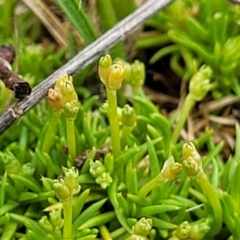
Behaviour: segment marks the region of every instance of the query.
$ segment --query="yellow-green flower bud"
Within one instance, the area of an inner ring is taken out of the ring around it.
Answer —
[[[189,234],[191,227],[187,221],[185,221],[181,223],[174,232],[175,236],[179,238],[180,239],[188,239]]]
[[[212,73],[212,71],[210,67],[205,65],[203,65],[198,71],[191,79],[190,81],[189,90],[191,95],[195,101],[199,101],[202,100],[210,89],[211,87],[210,80]]]
[[[50,220],[51,222],[55,228],[56,229],[60,229],[63,225],[63,220],[61,216],[61,210],[54,210],[49,213],[50,217]]]
[[[69,76],[66,74],[64,74],[64,75],[58,78],[54,87],[54,89],[49,89],[48,94],[48,99],[49,103],[53,109],[58,110],[62,110],[64,107],[66,103],[73,101],[73,100],[78,101],[78,97],[73,85],[72,81],[73,81],[71,76]]]
[[[182,151],[182,155],[183,157],[181,158],[186,159],[189,157],[191,157],[200,167],[202,164],[202,159],[200,155],[196,149],[193,143],[192,142],[188,142],[188,143],[183,144]]]
[[[124,125],[128,127],[133,127],[136,122],[136,118],[137,118],[134,108],[133,108],[127,104],[123,107],[122,112],[122,116],[121,120],[123,124]]]
[[[107,54],[107,55],[104,56],[100,58],[99,63],[98,71],[99,75],[100,78],[102,82],[106,85],[107,85],[109,77],[111,71],[112,63],[113,65],[111,56]]]
[[[185,159],[191,156],[192,156],[193,152],[196,151],[195,145],[191,142],[188,142],[184,144],[183,143],[182,152],[183,159]]]
[[[69,188],[66,185],[63,179],[59,179],[61,180],[54,180],[53,188],[56,196],[57,196],[58,199],[62,201],[67,199],[71,196],[71,192]]]
[[[139,60],[135,60],[132,64],[126,63],[124,63],[125,67],[124,77],[124,81],[127,83],[131,83],[132,85],[136,87],[140,87],[143,85],[145,78],[145,67],[144,63],[140,62]]]
[[[39,224],[43,227],[46,232],[50,233],[54,231],[54,228],[52,224],[48,219],[47,216],[43,216],[39,221]]]
[[[56,88],[58,85],[63,95],[64,99],[64,104],[68,102],[74,101],[72,100],[78,101],[78,97],[74,87],[73,85],[73,81],[72,77],[66,74],[60,78],[58,79]]]
[[[72,167],[71,169],[63,168],[63,169],[65,176],[64,180],[65,184],[71,192],[72,192],[76,191],[79,187],[78,178],[78,170],[76,168]]]
[[[191,224],[191,228],[189,232],[189,239],[199,240],[204,239],[205,235],[207,234],[210,229],[210,226],[207,220],[203,221],[205,222],[200,222],[200,223],[198,222]]]
[[[133,86],[141,87],[143,85],[145,77],[145,67],[144,63],[140,62],[139,60],[135,60],[132,64],[131,67],[132,71],[131,82]]]
[[[58,89],[54,89],[50,88],[48,92],[48,101],[51,107],[56,110],[61,110],[62,108],[62,95],[59,91]]]
[[[124,78],[123,76],[124,82],[129,83],[131,83],[132,75],[132,65],[126,62],[124,62],[125,67]]]
[[[170,181],[176,179],[178,175],[181,171],[182,169],[182,165],[179,163],[175,162],[173,157],[172,156],[166,160],[163,166],[163,169],[161,170],[162,176],[165,182]]]
[[[107,81],[107,86],[109,89],[116,90],[120,89],[122,84],[124,74],[125,70],[125,66],[124,66],[123,62],[119,61],[118,62],[114,64],[111,66],[111,70],[109,76],[108,83]]]
[[[98,72],[101,80],[106,86],[107,87],[112,90],[116,90],[120,88],[121,86],[125,71],[125,67],[122,61],[116,61],[118,62],[113,64],[110,55],[107,55],[100,58]]]
[[[112,182],[112,177],[111,177],[109,172],[102,172],[100,176],[95,179],[97,180],[95,180],[97,184],[98,184],[104,189],[105,189],[110,186],[110,185]]]
[[[74,121],[75,117],[76,118],[79,108],[79,102],[75,100],[72,100],[74,101],[68,102],[64,105],[63,113],[68,120],[73,121]]]
[[[182,161],[182,165],[186,173],[189,177],[194,178],[198,177],[203,171],[202,166],[197,163],[192,157],[187,157],[189,158],[185,159]]]
[[[105,166],[98,160],[94,161],[91,160],[90,163],[90,168],[89,170],[91,175],[95,178],[99,177],[102,173],[107,172],[107,170]]]
[[[141,237],[145,237],[149,234],[152,227],[152,219],[148,218],[144,218],[144,217],[140,219],[132,228],[132,230],[133,234],[143,236]]]

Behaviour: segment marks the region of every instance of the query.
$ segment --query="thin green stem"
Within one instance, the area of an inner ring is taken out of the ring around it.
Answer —
[[[212,236],[218,233],[222,227],[222,209],[219,200],[218,196],[215,189],[213,188],[204,172],[202,172],[196,179],[196,180],[201,187],[202,190],[207,199],[210,203],[212,207],[214,216],[214,220],[213,225],[211,229],[208,234],[208,235]]]
[[[112,90],[108,88],[106,88],[107,92],[108,104],[108,113],[110,124],[111,134],[111,138],[113,153],[114,159],[115,159],[121,155],[120,135],[119,132],[119,121],[117,111],[117,103],[116,90]]]
[[[179,118],[177,122],[171,138],[171,143],[174,145],[177,141],[179,137],[182,127],[183,127],[186,120],[192,108],[195,103],[195,101],[191,95],[192,94],[188,94],[184,102],[184,104]]]
[[[42,145],[42,152],[44,152],[48,153],[53,143],[54,136],[56,133],[56,129],[57,123],[61,114],[61,111],[54,111],[52,116],[48,124],[47,130],[45,136],[44,141]]]
[[[147,183],[145,184],[144,185],[138,192],[138,196],[143,197],[147,196],[148,193],[153,189],[158,186],[163,182],[162,177],[162,173],[160,172],[159,174]]]
[[[71,159],[71,163],[72,165],[74,158],[75,160],[76,154],[76,147],[75,136],[74,125],[74,121],[72,120],[66,119],[67,123],[66,121],[67,127],[67,135],[68,149],[68,153]]]
[[[65,200],[67,201],[63,201],[64,220],[63,233],[63,238],[64,240],[68,240],[72,239],[72,198],[70,199]]]

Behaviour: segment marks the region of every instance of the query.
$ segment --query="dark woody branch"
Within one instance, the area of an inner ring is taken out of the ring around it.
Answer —
[[[30,95],[31,91],[31,87],[30,87],[29,83],[23,80],[18,76],[10,71],[8,67],[6,65],[7,61],[2,58],[0,58],[0,78],[4,83],[7,88],[13,91],[14,91],[15,95],[16,98],[20,99],[20,100],[25,98],[26,96]],[[1,51],[1,47],[0,49]]]
[[[19,118],[23,115],[40,101],[47,95],[49,88],[53,87],[57,78],[64,74],[74,75],[82,70],[83,68],[92,63],[100,56],[118,42],[121,41],[149,18],[165,7],[174,0],[149,0],[134,12],[130,15],[117,24],[117,25],[100,37],[94,42],[85,48],[75,56],[75,57],[62,67],[56,71],[46,79],[34,88],[30,96],[25,98],[19,102],[18,102],[7,109],[5,111],[0,117],[0,135],[7,129]]]

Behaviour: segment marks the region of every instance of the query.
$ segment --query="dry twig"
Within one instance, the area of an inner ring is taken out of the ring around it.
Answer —
[[[17,103],[13,105],[4,112],[0,118],[0,134],[10,127],[12,123],[23,115],[33,107],[46,96],[49,88],[53,87],[57,78],[64,74],[74,75],[80,71],[85,67],[96,60],[99,56],[105,52],[118,42],[121,41],[135,29],[149,18],[165,7],[173,1],[171,0],[149,0],[139,8],[133,13],[124,19],[120,22],[118,24],[80,52],[71,60],[66,64],[56,71],[46,79],[34,88],[30,96]]]

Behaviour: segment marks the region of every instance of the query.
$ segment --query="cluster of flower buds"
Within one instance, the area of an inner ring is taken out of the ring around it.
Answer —
[[[59,180],[54,180],[53,187],[55,194],[60,201],[66,201],[73,198],[71,197],[76,194],[80,191],[80,186],[78,182],[78,170],[73,167],[71,169],[63,168],[63,169],[65,176],[64,178],[60,178]]]
[[[180,173],[182,169],[182,165],[179,163],[175,162],[173,157],[172,156],[166,160],[161,171],[163,180],[164,182],[171,181],[177,178],[178,174]]]
[[[126,70],[124,76],[124,81],[125,81],[135,87],[142,87],[143,84],[145,79],[145,67],[144,63],[140,62],[139,60],[135,60],[132,64],[126,63],[125,62]]]
[[[152,228],[152,219],[148,218],[141,218],[132,228],[132,234],[129,238],[129,240],[147,240],[149,239],[148,236],[149,235]]]
[[[210,83],[210,79],[212,75],[212,70],[209,66],[205,65],[203,65],[198,71],[191,79],[190,81],[189,90],[191,95],[195,101],[199,101],[203,99],[212,86]]]
[[[96,183],[100,185],[103,189],[105,189],[110,186],[110,185],[112,182],[112,178],[106,167],[105,167],[101,161],[97,160],[95,161],[91,160],[90,163],[90,170],[89,170],[91,175],[95,178]]]
[[[137,118],[137,116],[135,112],[134,108],[127,104],[122,108],[121,115],[121,121],[123,125],[129,127],[133,127],[135,125]]]
[[[187,142],[189,143],[185,143],[182,148],[182,165],[184,169],[188,176],[192,178],[196,178],[203,172],[202,165],[202,161],[201,157],[192,142]]]
[[[48,99],[49,103],[53,109],[59,111],[63,111],[64,114],[67,119],[74,120],[77,114],[79,107],[78,97],[74,87],[73,85],[73,81],[72,77],[66,74],[57,79],[56,83],[54,87],[54,88],[49,89],[48,94]]]
[[[101,57],[99,61],[99,65],[98,72],[101,80],[105,85],[108,89],[115,90],[117,90],[121,88],[122,83],[125,71],[125,67],[122,61],[118,61],[115,63],[112,62],[112,59],[110,55],[106,55],[106,56]]]
[[[43,216],[39,221],[40,225],[46,232],[51,233],[55,232],[55,236],[57,236],[57,233],[59,237],[61,237],[61,234],[59,230],[62,228],[64,222],[61,215],[61,211],[60,209],[58,210],[54,210],[49,213],[50,217],[48,220],[47,216]]]
[[[190,224],[186,221],[182,222],[173,233],[171,238],[168,240],[180,240],[187,239],[198,240],[205,239],[205,236],[208,232],[210,228],[210,223],[208,219],[201,219],[201,220]]]

